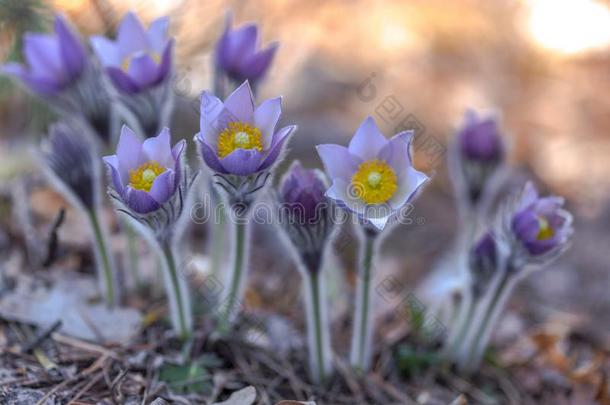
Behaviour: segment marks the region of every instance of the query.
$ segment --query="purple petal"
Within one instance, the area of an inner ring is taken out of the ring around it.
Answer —
[[[142,148],[145,159],[154,161],[158,163],[163,167],[170,168],[174,166],[174,160],[172,154],[170,132],[168,128],[163,128],[159,134],[155,137],[151,137],[145,140],[142,145]]]
[[[165,171],[155,179],[149,193],[154,200],[161,205],[165,203],[173,195],[175,188],[175,172],[171,169]]]
[[[65,82],[67,78],[63,66],[58,39],[42,34],[26,33],[24,36],[24,49],[25,57],[29,65],[31,72],[38,76],[49,78],[53,78],[59,82]]]
[[[139,19],[133,12],[128,12],[120,24],[118,31],[117,42],[119,46],[121,59],[135,52],[148,49],[149,45],[148,38],[144,29]]]
[[[172,156],[174,161],[181,159],[182,155],[185,150],[186,146],[186,140],[182,139],[177,143],[174,146],[171,151]]]
[[[266,49],[257,53],[249,58],[247,62],[244,59],[244,64],[242,67],[243,76],[254,82],[260,80],[266,73],[273,59],[279,44],[276,43],[272,44]]]
[[[362,162],[360,158],[351,154],[347,148],[343,146],[331,144],[316,145],[316,149],[323,163],[325,170],[331,179],[339,178],[348,182],[351,181],[351,178],[358,168],[358,165]]]
[[[239,64],[242,59],[254,53],[258,34],[256,25],[252,24],[233,30],[228,25],[219,41],[216,49],[217,61],[221,66],[230,73],[236,73],[239,69]],[[227,22],[230,24],[230,20]]]
[[[117,45],[114,41],[102,36],[95,36],[90,38],[90,42],[93,48],[95,53],[100,60],[104,66],[113,66],[120,67],[122,63],[122,59]]]
[[[174,160],[174,169],[175,175],[174,184],[174,188],[172,192],[174,192],[178,186],[181,180],[183,172],[182,166],[185,162],[184,154],[186,147],[186,140],[182,139],[173,147],[171,152]]]
[[[376,159],[379,152],[388,142],[384,136],[381,133],[372,117],[367,117],[362,123],[351,140],[348,148],[350,153],[360,157],[364,160]]]
[[[124,191],[124,187],[119,171],[119,166],[118,159],[116,155],[107,156],[103,157],[103,160],[106,164],[109,170],[114,188],[117,193],[122,196]]]
[[[411,153],[411,149],[410,147],[413,136],[413,131],[404,131],[394,136],[390,140],[379,152],[379,158],[387,162],[392,167],[396,174],[399,182],[406,173],[406,169],[412,166]]]
[[[199,132],[194,139],[197,142],[201,156],[205,164],[212,170],[216,172],[223,173],[228,173],[222,165],[216,153],[207,143],[203,136]]]
[[[120,136],[117,148],[118,168],[124,185],[128,183],[129,170],[134,169],[146,161],[142,153],[142,145],[139,139],[133,131],[128,126],[124,125],[121,130]]]
[[[169,22],[169,17],[162,17],[155,20],[151,23],[147,32],[150,47],[156,52],[160,54],[162,53],[167,43],[168,39],[167,34]]]
[[[130,94],[137,93],[140,89],[126,73],[122,69],[115,67],[110,66],[106,68],[106,72],[112,81],[115,86],[120,90],[126,93]]]
[[[246,81],[225,99],[224,106],[235,119],[237,121],[245,123],[253,124],[254,110],[253,95],[249,83]]]
[[[537,200],[539,195],[537,190],[532,182],[528,181],[524,187],[521,196],[519,204],[518,209],[524,208],[532,204]]]
[[[57,16],[55,20],[55,31],[57,34],[60,46],[61,55],[63,59],[64,65],[70,77],[73,78],[77,77],[84,69],[86,58],[86,53],[78,37],[71,31],[63,17]]]
[[[157,70],[157,82],[161,82],[167,78],[172,68],[174,40],[172,38],[167,44],[162,54],[160,63]]]
[[[425,183],[429,181],[429,177],[423,173],[416,170],[412,167],[407,167],[407,171],[403,169],[404,173],[403,178],[399,180],[398,188],[395,194],[387,203],[394,209],[397,210],[414,199],[418,192]]]
[[[262,162],[259,170],[265,169],[273,165],[278,159],[283,149],[283,146],[291,134],[298,128],[294,125],[292,126],[284,127],[276,134],[275,134],[271,148]]]
[[[202,94],[200,104],[200,132],[203,139],[211,146],[216,147],[217,141],[219,121],[218,117],[225,111],[223,103],[211,93],[204,91]]]
[[[154,85],[158,83],[158,67],[148,53],[141,53],[134,56],[131,60],[128,70],[128,74],[138,87],[145,88]]]
[[[51,78],[41,77],[37,77],[30,73],[22,66],[16,63],[10,63],[2,66],[2,71],[7,74],[15,76],[25,84],[32,91],[38,94],[48,96],[54,95],[62,89],[63,85]]]
[[[142,190],[136,190],[129,186],[127,186],[124,193],[123,198],[126,205],[132,210],[137,213],[141,214],[145,214],[156,210],[160,208],[160,204],[148,193]]]
[[[268,149],[271,145],[272,136],[275,132],[275,128],[281,114],[281,104],[282,100],[280,96],[276,98],[267,100],[260,105],[254,112],[254,126],[261,130],[263,137],[263,149]]]
[[[228,173],[244,176],[257,172],[259,168],[262,156],[261,153],[255,150],[237,149],[219,161],[223,167]]]

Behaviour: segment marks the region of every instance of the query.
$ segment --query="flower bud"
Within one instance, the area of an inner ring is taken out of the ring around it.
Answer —
[[[97,204],[98,192],[100,185],[99,166],[92,150],[93,142],[83,135],[84,128],[77,128],[75,123],[70,124],[63,122],[51,125],[48,141],[43,146],[42,155],[50,172],[49,174],[56,180],[61,189],[67,191],[68,196],[75,198],[78,204],[89,210],[93,209]]]

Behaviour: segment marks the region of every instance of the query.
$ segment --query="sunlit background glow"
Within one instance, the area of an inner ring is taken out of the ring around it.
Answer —
[[[598,49],[610,46],[610,9],[604,4],[591,0],[530,0],[529,5],[530,9],[528,25],[534,40],[545,48],[567,54],[571,54]]]

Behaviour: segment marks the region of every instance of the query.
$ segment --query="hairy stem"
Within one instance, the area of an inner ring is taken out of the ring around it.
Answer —
[[[187,339],[191,333],[191,314],[189,306],[188,291],[186,286],[181,279],[177,269],[175,256],[170,242],[167,242],[162,244],[162,251],[164,260],[166,287],[168,295],[173,326],[176,331],[182,339]]]
[[[319,269],[307,272],[307,287],[310,299],[307,306],[308,316],[308,334],[310,338],[309,351],[310,349],[310,364],[312,379],[318,383],[324,383],[327,376],[327,363],[328,355],[327,351],[331,348],[324,328],[329,327],[326,323],[322,305],[323,293],[321,274],[319,274]]]
[[[469,347],[467,349],[465,361],[462,365],[463,370],[470,372],[477,368],[481,362],[485,347],[491,334],[490,328],[493,327],[494,322],[502,308],[510,289],[510,272],[504,272],[501,276],[500,280],[487,307],[484,311],[484,316]]]
[[[102,278],[101,282],[107,304],[111,307],[117,304],[118,298],[116,283],[116,271],[114,265],[114,260],[110,257],[110,253],[107,244],[105,232],[99,220],[98,214],[95,209],[88,210],[88,215],[93,232],[94,240],[96,248],[96,252],[95,256],[97,261],[98,271],[98,276]]]
[[[358,279],[356,307],[354,318],[355,320],[355,329],[352,344],[350,359],[352,366],[361,372],[366,372],[369,366],[371,350],[370,350],[372,326],[371,315],[371,289],[370,289],[372,269],[372,265],[374,254],[374,248],[376,236],[365,232],[365,245]]]
[[[247,258],[247,240],[248,224],[247,219],[242,218],[235,220],[234,232],[233,257],[232,270],[229,275],[229,291],[220,309],[220,320],[219,318],[221,332],[228,332],[230,324],[237,313],[237,305],[241,299],[240,294],[243,278],[246,272],[245,265]]]

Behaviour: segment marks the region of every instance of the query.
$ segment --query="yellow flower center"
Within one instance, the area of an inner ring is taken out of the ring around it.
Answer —
[[[361,163],[351,180],[352,195],[360,199],[368,204],[379,204],[387,202],[395,193],[397,189],[397,177],[395,171],[384,161],[375,159]]]
[[[137,168],[129,171],[129,184],[132,188],[149,192],[155,179],[161,174],[166,171],[166,168],[161,166],[155,161],[150,161],[145,163],[144,163]]]
[[[261,130],[246,123],[238,122],[232,122],[228,124],[227,128],[220,133],[218,140],[217,154],[222,159],[237,149],[254,149],[262,152],[262,139]]]
[[[148,52],[142,51],[136,51],[126,56],[123,60],[121,64],[121,69],[126,72],[128,71],[131,63],[134,57],[142,54],[143,53],[147,53],[151,58],[157,65],[159,64],[161,60],[161,56],[157,53],[152,51]]]
[[[539,230],[537,236],[537,240],[547,240],[553,237],[554,235],[554,231],[552,227],[550,225],[547,219],[541,216],[538,216]]]

